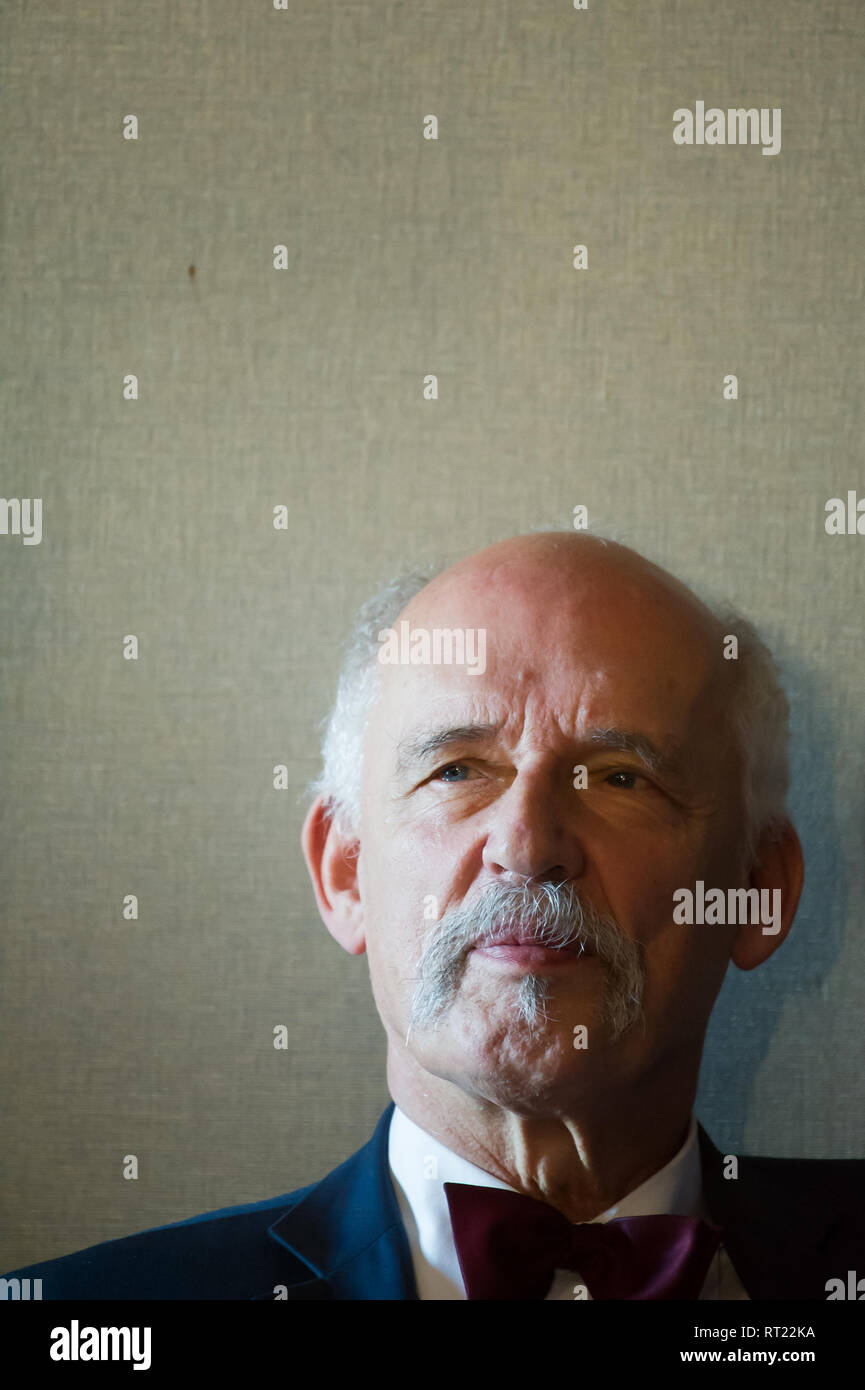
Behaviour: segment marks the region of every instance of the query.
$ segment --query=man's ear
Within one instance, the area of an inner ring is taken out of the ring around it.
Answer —
[[[778,919],[767,924],[746,922],[738,927],[731,951],[731,959],[738,968],[745,971],[753,969],[769,957],[785,938],[792,924],[801,894],[804,876],[804,858],[798,835],[791,822],[785,821],[780,828],[763,834],[750,873],[748,887],[769,891],[769,904],[779,903]],[[772,927],[770,932],[764,932],[764,925]],[[774,889],[779,891],[779,899],[774,896]]]
[[[334,820],[328,800],[320,796],[315,800],[306,817],[301,836],[301,843],[321,918],[334,938],[351,954],[362,954],[366,948],[362,906],[359,893],[357,865],[360,848],[359,841],[342,833]]]

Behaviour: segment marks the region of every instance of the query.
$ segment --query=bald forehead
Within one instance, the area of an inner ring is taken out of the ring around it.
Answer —
[[[505,623],[518,612],[531,619],[532,612],[543,615],[547,635],[550,625],[575,629],[594,615],[625,630],[633,622],[652,623],[657,638],[663,628],[677,630],[680,645],[718,647],[720,626],[700,600],[677,579],[626,547],[589,536],[566,532],[514,538],[483,550],[446,570],[417,594],[401,615],[417,623],[443,620],[447,616],[468,625],[472,612]]]
[[[480,741],[521,755],[541,751],[560,758],[580,757],[595,744],[638,752],[646,763],[710,780],[723,770],[733,737],[728,717],[737,663],[724,660],[721,625],[693,593],[673,577],[621,545],[549,534],[506,542],[458,563],[420,591],[398,617],[400,658],[379,667],[379,684],[367,728],[365,747],[387,756],[364,760],[364,778],[393,763],[398,780],[402,764],[453,751],[455,738],[461,755]],[[446,634],[437,649],[484,655],[474,666],[436,659],[436,634]],[[425,634],[422,659],[414,662],[414,640]],[[734,749],[728,775],[735,775]]]
[[[421,590],[404,609],[397,624],[406,641],[425,631],[433,660],[382,665],[368,733],[388,739],[425,731],[427,726],[506,725],[518,731],[531,727],[574,734],[613,729],[635,732],[660,747],[690,748],[718,737],[735,678],[722,654],[722,634],[715,618],[683,584],[627,548],[565,533],[561,536],[548,534],[502,543],[460,562]],[[483,649],[483,668],[436,662],[434,642],[440,632],[464,634],[464,651]]]

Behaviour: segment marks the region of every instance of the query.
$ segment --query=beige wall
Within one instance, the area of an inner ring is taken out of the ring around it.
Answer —
[[[4,1062],[2,1269],[316,1179],[365,1140],[386,1101],[383,1040],[362,960],[343,955],[318,921],[298,846],[304,786],[317,770],[316,728],[333,690],[340,637],[364,593],[403,565],[456,555],[539,524],[569,526],[575,504],[686,579],[728,592],[777,644],[794,705],[794,807],[809,865],[796,933],[761,971],[727,980],[710,1032],[698,1113],[725,1148],[813,1156],[862,1154],[861,1084],[865,537],[825,534],[824,501],[865,485],[862,461],[864,9],[858,0],[631,0],[574,11],[565,0],[306,3],[91,0],[7,0],[2,13],[2,176],[5,196],[2,495],[43,498],[42,543],[2,535]],[[782,109],[782,151],[673,144],[673,110],[696,103]],[[272,790],[274,764],[290,767],[292,791]],[[126,893],[140,896],[139,921],[121,918]],[[139,1155],[139,1181],[121,1177],[126,1153]],[[139,376],[139,400],[122,399],[124,374]],[[722,399],[724,374],[738,375],[739,400]],[[127,633],[139,636],[139,661],[121,658]],[[571,268],[574,244],[588,246],[588,270]],[[139,140],[122,139],[122,119],[139,116]],[[272,1048],[277,1023],[290,1028],[290,1050]],[[439,400],[423,400],[425,374],[438,375]],[[273,507],[289,506],[288,530],[273,530]],[[427,114],[439,117],[438,141],[421,138]],[[288,270],[272,268],[275,244],[288,245]]]

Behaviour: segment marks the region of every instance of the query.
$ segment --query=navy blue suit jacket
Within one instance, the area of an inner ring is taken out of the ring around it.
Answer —
[[[410,1250],[394,1192],[388,1162],[388,1135],[393,1103],[384,1112],[369,1143],[316,1184],[261,1202],[219,1210],[108,1242],[66,1256],[10,1272],[5,1278],[42,1279],[42,1299],[249,1300],[394,1300],[417,1299]],[[826,1282],[831,1278],[847,1279],[848,1269],[865,1276],[865,1220],[862,1197],[865,1161],[741,1157],[736,1180],[723,1178],[724,1158],[699,1126],[704,1193],[713,1220],[722,1227],[724,1244],[750,1298],[826,1300]]]

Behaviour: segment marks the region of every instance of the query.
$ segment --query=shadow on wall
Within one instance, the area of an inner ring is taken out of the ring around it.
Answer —
[[[798,911],[789,935],[776,954],[750,973],[730,965],[708,1027],[695,1111],[713,1140],[726,1153],[758,1152],[781,1157],[837,1157],[831,1153],[808,1153],[801,1137],[811,1130],[793,1095],[784,1134],[764,1137],[757,1146],[745,1146],[746,1129],[752,1120],[758,1127],[757,1090],[761,1068],[776,1034],[783,1026],[807,1080],[810,1073],[814,1087],[819,1084],[818,1070],[803,1065],[816,1056],[831,1028],[822,1026],[833,1007],[825,987],[842,948],[849,893],[832,771],[823,751],[836,746],[842,732],[835,726],[813,672],[770,640],[782,668],[782,677],[791,702],[791,767],[793,774],[789,808],[804,848],[805,880]],[[797,1024],[781,1023],[782,1012],[795,999]],[[813,737],[814,729],[823,731],[824,742],[818,746]],[[808,743],[801,729],[805,724],[813,732]],[[799,1104],[808,1098],[804,1089],[798,1093]]]

